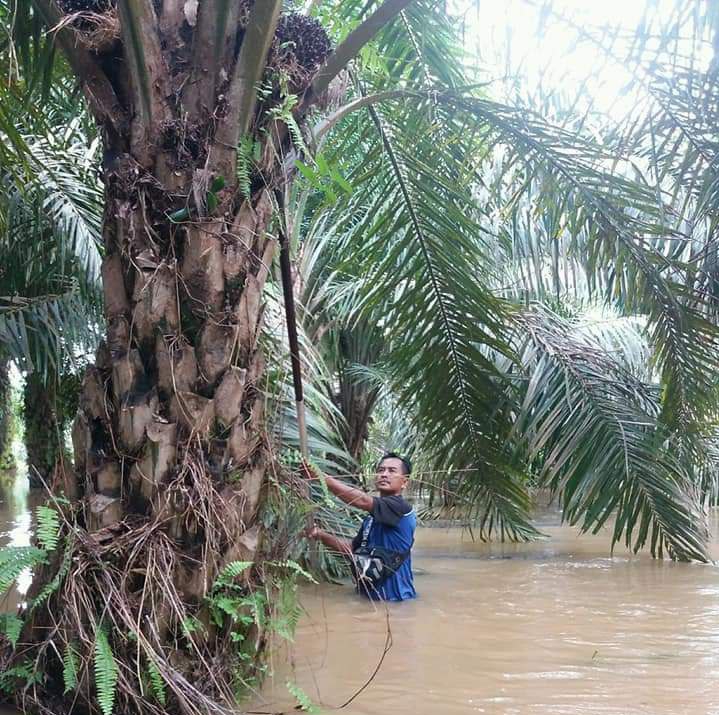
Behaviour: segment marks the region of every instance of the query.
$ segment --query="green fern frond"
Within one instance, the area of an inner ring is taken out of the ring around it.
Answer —
[[[250,561],[233,561],[226,565],[219,574],[215,582],[215,587],[234,585],[233,582],[235,578],[254,565],[254,562]]]
[[[315,578],[294,560],[286,560],[284,561],[270,562],[275,566],[292,571],[296,574],[300,575],[312,583],[317,583]]]
[[[41,605],[58,589],[68,573],[72,560],[73,545],[72,542],[68,542],[60,567],[51,581],[45,585],[45,586],[31,604],[31,611]]]
[[[24,625],[22,620],[14,614],[9,613],[0,614],[0,630],[8,639],[13,647],[15,647],[19,638],[23,625]]]
[[[286,124],[293,143],[298,152],[302,154],[309,154],[300,128],[294,116],[293,111],[298,101],[297,96],[288,92],[285,85],[283,91],[284,96],[280,105],[269,110],[269,114],[278,120]],[[284,84],[281,77],[281,86]]]
[[[301,615],[302,611],[297,598],[297,587],[294,581],[285,580],[281,585],[277,601],[278,605],[277,610],[273,618],[275,632],[281,637],[288,641],[293,641],[296,630],[297,624]]]
[[[66,645],[63,657],[63,673],[64,689],[63,694],[66,694],[76,688],[78,683],[78,672],[79,666],[77,654],[71,644]]]
[[[238,148],[237,165],[237,171],[238,187],[242,195],[247,199],[251,194],[251,173],[255,142],[251,136],[246,135],[241,138]]]
[[[0,594],[6,592],[11,586],[17,578],[25,569],[32,568],[46,560],[46,555],[45,551],[31,546],[24,546],[22,547],[6,547],[0,550]]]
[[[266,629],[268,619],[268,604],[267,597],[263,591],[255,591],[243,600],[243,604],[251,609],[254,621],[261,632]]]
[[[154,662],[148,658],[148,674],[154,695],[157,700],[162,706],[166,706],[166,699],[165,684],[163,678]]]
[[[99,629],[96,633],[94,667],[98,701],[100,705],[103,715],[112,715],[116,693],[116,687],[118,676],[118,667],[107,635],[104,630]]]
[[[57,547],[60,534],[60,523],[58,514],[56,510],[47,506],[40,506],[36,508],[37,528],[37,537],[40,544],[45,551],[53,551]]]
[[[305,154],[309,153],[308,152],[301,130],[294,117],[291,113],[281,116],[287,126],[295,148]]]
[[[286,686],[291,695],[294,697],[298,704],[298,709],[305,712],[312,713],[319,713],[318,709],[312,702],[308,695],[295,683],[291,681],[287,681]]]

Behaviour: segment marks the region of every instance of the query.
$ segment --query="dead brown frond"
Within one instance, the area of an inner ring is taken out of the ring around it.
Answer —
[[[45,628],[34,628],[32,632],[45,634],[41,642],[19,642],[15,657],[16,662],[30,659],[37,670],[45,674],[44,682],[28,684],[19,694],[18,704],[29,712],[48,712],[49,703],[57,703],[59,713],[71,705],[74,713],[98,713],[94,674],[98,633],[106,632],[117,667],[116,712],[161,715],[173,703],[189,715],[229,715],[236,698],[228,684],[232,682],[233,656],[225,647],[226,639],[209,627],[199,634],[188,631],[187,620],[200,617],[201,603],[187,603],[183,592],[181,556],[177,544],[160,527],[159,521],[131,523],[124,522],[91,535],[80,529],[74,530],[68,543],[71,566],[60,587],[37,613],[28,609],[27,617]],[[77,686],[71,694],[63,695],[63,660],[70,651],[77,657]],[[161,694],[153,687],[151,673],[153,669],[161,675],[166,692]]]
[[[80,11],[64,15],[58,24],[53,28],[52,33],[64,28],[72,29],[78,43],[88,49],[98,53],[103,53],[112,50],[119,41],[121,36],[118,12],[115,7],[110,7],[104,12]]]

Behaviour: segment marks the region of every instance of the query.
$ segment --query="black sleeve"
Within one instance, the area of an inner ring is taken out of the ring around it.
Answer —
[[[379,523],[392,527],[396,527],[402,517],[411,512],[412,508],[410,504],[399,495],[395,495],[384,497],[374,497],[373,502],[372,517]]]

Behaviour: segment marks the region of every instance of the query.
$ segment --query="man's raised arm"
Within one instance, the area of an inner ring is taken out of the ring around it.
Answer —
[[[334,477],[326,476],[322,477],[317,474],[314,469],[305,463],[303,468],[308,479],[317,479],[324,478],[326,484],[329,490],[342,501],[349,505],[368,512],[372,512],[373,508],[373,497],[361,490],[351,486]]]

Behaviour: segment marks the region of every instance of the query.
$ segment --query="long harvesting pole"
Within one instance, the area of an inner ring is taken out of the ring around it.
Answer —
[[[297,334],[296,316],[291,267],[289,239],[281,219],[279,228],[280,246],[280,265],[291,363],[300,443],[300,451],[304,459],[308,459],[308,444],[304,402],[299,344]],[[280,214],[284,214],[284,196],[281,190],[277,189],[275,194]]]

